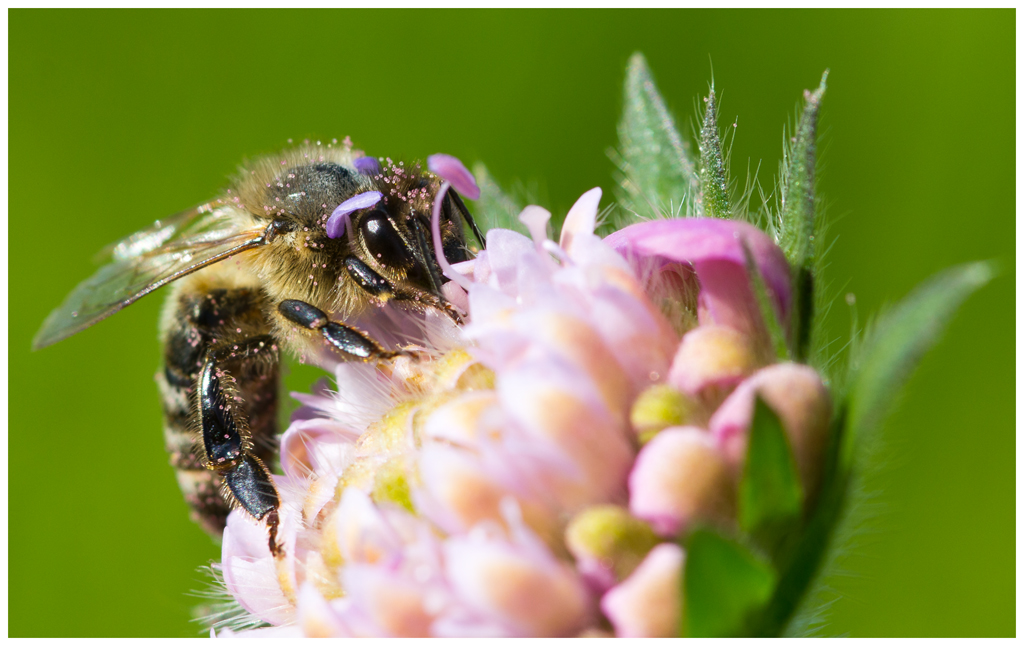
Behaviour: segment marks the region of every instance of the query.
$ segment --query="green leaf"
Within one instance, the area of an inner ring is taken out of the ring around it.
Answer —
[[[752,535],[763,536],[770,533],[772,539],[792,526],[793,521],[799,519],[803,501],[803,494],[794,458],[786,434],[778,417],[760,397],[756,395],[745,463],[739,490],[739,517],[741,528]]]
[[[814,190],[818,115],[821,101],[825,91],[828,71],[826,69],[815,92],[805,91],[805,104],[786,154],[782,192],[780,237],[779,242],[794,271],[793,282],[793,335],[797,359],[802,361],[806,356],[813,316],[813,286],[814,264],[816,258],[815,243],[816,219]]]
[[[702,127],[700,133],[700,203],[707,217],[728,218],[732,215],[728,194],[728,180],[717,123],[717,105],[713,85],[707,98]]]
[[[845,401],[841,399],[836,422],[841,433],[832,437],[841,444],[826,474],[831,474],[832,484],[825,487],[795,563],[803,572],[790,568],[793,573],[788,600],[800,596],[795,612],[776,611],[775,616],[786,620],[784,634],[788,636],[807,636],[819,634],[827,619],[829,604],[835,597],[831,584],[844,573],[840,556],[853,551],[859,536],[870,520],[872,492],[864,486],[880,469],[883,425],[905,383],[923,356],[939,338],[959,306],[969,295],[989,281],[995,273],[990,263],[978,262],[948,269],[933,277],[880,317],[853,351]],[[812,558],[815,547],[821,552],[820,558]]]
[[[709,637],[742,636],[751,633],[750,621],[770,597],[775,583],[775,574],[768,562],[741,544],[708,529],[697,529],[691,534],[686,546],[686,560],[683,579],[684,621],[680,636]]]
[[[866,335],[851,363],[852,378],[848,395],[850,439],[857,440],[865,431],[879,427],[891,409],[895,398],[923,356],[939,338],[958,307],[972,293],[991,279],[995,272],[989,263],[978,262],[946,269],[917,288],[894,308],[884,313]]]
[[[618,128],[620,144],[619,153],[610,152],[620,171],[620,188],[616,196],[624,208],[644,217],[672,215],[694,215],[698,210],[694,200],[699,190],[699,179],[690,156],[688,144],[681,138],[656,86],[642,54],[636,52],[630,59],[625,83],[623,115]]]
[[[477,162],[473,167],[473,173],[481,192],[479,199],[469,205],[476,221],[481,230],[485,233],[493,228],[501,228],[514,230],[526,234],[525,228],[517,218],[523,207],[514,199],[505,193],[493,179],[485,166],[482,162]]]

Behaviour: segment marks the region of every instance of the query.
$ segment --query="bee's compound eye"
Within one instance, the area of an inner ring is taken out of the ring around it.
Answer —
[[[368,251],[372,257],[384,266],[410,267],[415,261],[413,254],[397,231],[385,212],[379,209],[375,209],[363,215],[359,224],[359,230]]]

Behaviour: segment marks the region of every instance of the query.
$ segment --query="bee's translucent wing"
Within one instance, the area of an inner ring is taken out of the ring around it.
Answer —
[[[151,225],[105,247],[96,254],[93,259],[98,265],[113,261],[120,261],[140,256],[165,244],[172,243],[176,240],[190,237],[212,226],[218,225],[221,220],[216,216],[216,210],[224,205],[222,200],[216,200],[156,221]]]
[[[225,209],[203,206],[154,225],[108,247],[105,254],[110,260],[70,293],[62,304],[47,317],[33,341],[33,349],[40,349],[77,333],[133,303],[140,298],[166,284],[206,266],[243,251],[260,246],[266,242],[264,227],[242,224]]]

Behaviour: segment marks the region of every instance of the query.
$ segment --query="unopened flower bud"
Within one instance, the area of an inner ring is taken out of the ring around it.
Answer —
[[[685,531],[691,522],[698,519],[715,522],[729,521],[734,515],[735,499],[733,478],[725,458],[719,451],[712,437],[706,431],[693,427],[677,427],[663,430],[641,450],[629,479],[630,499],[630,511],[636,516],[649,522],[656,532],[664,536],[673,536]]]
[[[709,386],[728,387],[734,386],[757,368],[758,362],[752,338],[732,328],[720,325],[702,325],[690,331],[684,336],[676,353],[668,378],[670,384],[687,393],[696,394]]]
[[[630,415],[630,421],[641,442],[646,443],[660,431],[671,426],[682,426],[690,423],[696,404],[688,395],[667,384],[660,384],[648,388],[640,394],[633,405]]]
[[[577,561],[577,569],[596,589],[605,590],[629,576],[659,540],[648,524],[630,515],[625,508],[613,505],[599,505],[587,509],[576,515],[569,524],[565,533],[566,545]]]
[[[710,429],[732,465],[738,468],[745,458],[749,430],[753,414],[755,393],[779,416],[788,438],[806,491],[814,491],[820,478],[822,456],[826,442],[831,409],[829,394],[817,373],[808,366],[792,363],[781,363],[762,369],[741,384],[725,401],[711,418]]]
[[[601,602],[601,608],[614,626],[618,637],[678,637],[681,616],[682,596],[681,578],[685,557],[682,548],[672,543],[663,543],[654,548],[628,579],[605,594]]]

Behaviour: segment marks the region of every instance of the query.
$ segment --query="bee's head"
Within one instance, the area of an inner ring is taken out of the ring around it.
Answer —
[[[260,186],[260,209],[253,212],[272,219],[281,235],[274,243],[279,249],[274,253],[300,277],[309,277],[318,287],[345,281],[353,257],[385,280],[395,289],[412,293],[427,292],[441,298],[441,286],[447,281],[440,269],[431,228],[431,210],[441,184],[439,178],[414,166],[407,167],[387,160],[387,167],[382,167],[375,158],[363,157],[352,161],[348,158],[301,157],[303,150],[292,152],[286,163],[270,171]],[[440,219],[440,251],[449,263],[456,263],[473,257],[466,246],[463,230],[465,208],[456,194],[448,193],[442,199]]]
[[[392,164],[385,171],[375,164],[366,164],[373,187],[355,194],[342,202],[333,210],[324,227],[325,234],[333,240],[347,242],[349,251],[379,274],[396,284],[440,295],[441,285],[447,281],[438,266],[431,229],[431,207],[440,183],[437,179],[423,173]],[[443,256],[451,263],[467,260],[472,257],[466,246],[460,214],[453,204],[451,196],[446,195],[443,202],[440,235]]]

